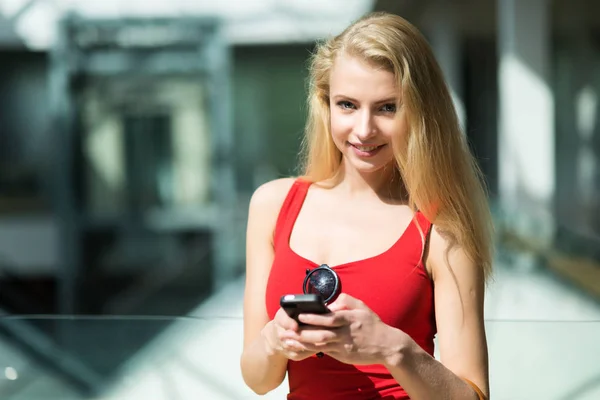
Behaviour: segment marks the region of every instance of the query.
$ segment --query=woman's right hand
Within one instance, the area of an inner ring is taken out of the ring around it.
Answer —
[[[312,356],[315,352],[306,350],[300,343],[294,340],[284,339],[284,335],[286,331],[298,332],[299,328],[298,323],[292,318],[280,307],[273,320],[268,322],[263,329],[262,333],[266,343],[267,351],[270,355],[279,354],[290,360],[296,361],[300,361]]]

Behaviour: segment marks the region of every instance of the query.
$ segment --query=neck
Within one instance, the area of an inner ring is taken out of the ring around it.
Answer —
[[[361,173],[352,168],[348,168],[343,163],[341,164],[336,187],[340,190],[345,191],[348,197],[365,197],[376,196],[381,199],[398,201],[404,199],[404,185],[401,184],[401,178],[391,163],[383,169],[372,173]]]

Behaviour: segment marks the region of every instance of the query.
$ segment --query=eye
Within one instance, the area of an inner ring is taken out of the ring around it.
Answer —
[[[381,109],[382,112],[389,113],[395,113],[396,111],[396,105],[392,103],[387,103],[389,104],[385,104]]]
[[[344,110],[348,110],[355,109],[355,105],[348,101],[340,101],[337,103],[338,107],[339,107]]]

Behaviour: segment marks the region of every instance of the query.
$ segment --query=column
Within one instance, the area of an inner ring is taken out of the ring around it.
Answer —
[[[554,107],[552,90],[549,83],[551,34],[549,0],[498,0],[498,70],[499,108],[498,112],[499,190],[500,205],[512,230],[525,237],[538,240],[538,244],[548,244],[554,231],[552,209],[555,187]]]
[[[425,18],[426,30],[427,35],[438,62],[443,71],[445,78],[450,90],[461,127],[464,133],[466,125],[466,113],[464,103],[464,95],[462,73],[462,40],[458,24],[458,19],[456,14],[457,6],[446,0],[434,3],[428,10]]]

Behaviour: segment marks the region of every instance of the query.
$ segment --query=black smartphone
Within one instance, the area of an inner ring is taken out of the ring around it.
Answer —
[[[303,313],[316,314],[325,314],[330,313],[330,311],[325,304],[322,297],[320,295],[312,294],[289,294],[281,297],[280,302],[281,307],[285,310],[287,314],[298,322],[298,315]]]

